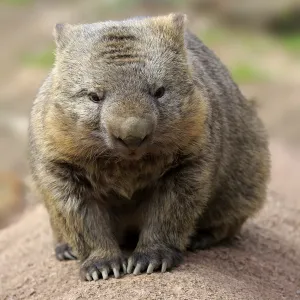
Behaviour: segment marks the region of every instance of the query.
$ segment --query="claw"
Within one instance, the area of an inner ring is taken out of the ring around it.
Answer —
[[[167,261],[163,260],[161,270],[162,273],[166,272],[167,268]]]
[[[99,280],[98,272],[96,271],[95,270],[92,274],[92,279],[95,281]]]
[[[132,258],[129,258],[128,263],[127,269],[127,273],[132,273],[133,266],[133,262]]]
[[[58,254],[57,257],[58,260],[60,261],[64,260],[64,258],[63,254]]]
[[[124,262],[122,266],[123,268],[123,273],[126,274],[127,272],[126,264]]]
[[[92,281],[94,279],[90,276],[91,275],[87,273],[86,275],[86,279],[89,281]]]
[[[102,274],[103,281],[104,280],[108,279],[108,272],[106,269],[101,272]]]
[[[76,258],[74,256],[67,251],[64,251],[64,257],[70,260],[74,260]]]
[[[137,275],[141,273],[141,269],[142,265],[139,263],[138,262],[134,270],[133,275]]]
[[[153,273],[154,269],[154,265],[151,263],[150,263],[147,269],[147,274],[149,274]]]
[[[120,276],[119,269],[117,268],[113,268],[113,271],[115,278],[119,278]]]

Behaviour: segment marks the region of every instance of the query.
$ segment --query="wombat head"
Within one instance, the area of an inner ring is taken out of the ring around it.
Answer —
[[[115,156],[130,159],[138,159],[148,153],[172,152],[184,147],[190,141],[200,135],[199,96],[193,80],[185,44],[185,16],[180,14],[171,14],[166,16],[133,19],[115,22],[111,21],[92,24],[78,25],[60,24],[56,25],[54,33],[57,47],[53,83],[55,93],[53,99],[54,103],[55,115],[64,119],[64,132],[69,131],[74,143],[84,149],[89,145],[93,150],[95,155],[108,151]]]

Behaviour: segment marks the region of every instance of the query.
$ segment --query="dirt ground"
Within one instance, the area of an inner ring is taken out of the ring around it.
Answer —
[[[272,156],[272,177],[266,206],[257,217],[249,221],[243,229],[241,236],[231,245],[224,245],[210,250],[187,254],[184,263],[178,268],[169,273],[137,276],[128,275],[119,280],[113,279],[89,283],[79,282],[78,264],[74,262],[59,263],[54,258],[47,214],[44,208],[31,197],[25,197],[24,182],[28,173],[26,152],[28,116],[32,101],[41,83],[48,72],[48,68],[23,63],[21,58],[24,53],[42,51],[51,45],[51,31],[54,24],[63,20],[73,22],[82,21],[94,21],[98,19],[99,1],[94,0],[82,1],[32,1],[33,5],[14,6],[6,5],[0,7],[0,34],[7,43],[1,45],[0,97],[0,227],[6,227],[0,231],[0,300],[35,299],[108,299],[218,299],[258,300],[300,299],[300,187],[299,183],[300,167],[300,57],[288,54],[279,47],[273,47],[255,53],[256,45],[244,45],[244,40],[225,40],[211,46],[227,65],[231,65],[238,59],[249,59],[253,65],[259,65],[273,76],[267,81],[242,82],[241,89],[247,97],[255,97],[259,105],[259,112],[269,131]],[[193,25],[196,30],[207,27],[206,19],[198,18]],[[110,13],[105,11],[106,18],[112,17],[129,16],[128,11]],[[167,12],[169,8],[164,8],[162,12]]]

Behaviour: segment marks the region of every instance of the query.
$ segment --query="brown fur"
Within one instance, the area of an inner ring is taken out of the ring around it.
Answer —
[[[118,278],[120,269],[137,274],[144,271],[150,273],[159,268],[163,271],[177,265],[186,249],[200,249],[209,247],[237,234],[244,222],[261,208],[265,199],[270,169],[270,163],[267,136],[253,105],[243,97],[227,70],[215,55],[197,38],[185,28],[186,17],[179,13],[165,16],[81,25],[57,25],[55,31],[57,49],[55,66],[40,90],[32,110],[30,130],[30,156],[33,178],[48,210],[55,241],[57,258],[61,260],[77,258],[81,261],[81,274],[83,279],[91,280],[106,279],[110,271]],[[138,233],[138,242],[132,255],[127,262],[122,252],[121,245],[126,244],[129,233]],[[140,144],[132,149],[126,144],[133,136]],[[89,96],[91,92],[102,99],[97,103]]]

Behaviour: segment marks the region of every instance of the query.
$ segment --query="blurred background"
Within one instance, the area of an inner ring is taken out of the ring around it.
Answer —
[[[254,98],[258,103],[259,112],[268,129],[272,144],[281,145],[272,150],[280,154],[276,156],[276,166],[281,166],[283,171],[279,177],[275,179],[276,184],[292,193],[299,195],[300,191],[296,178],[299,178],[300,156],[300,0],[154,0],[150,1],[140,0],[0,0],[0,30],[1,34],[0,77],[0,230],[15,221],[26,209],[34,204],[35,200],[28,191],[27,132],[29,114],[33,99],[52,65],[54,46],[52,35],[53,26],[58,22],[83,23],[125,18],[140,15],[154,15],[180,11],[188,14],[189,26],[221,59],[229,69],[245,95],[249,98]],[[292,176],[282,157],[286,157],[286,153],[293,158],[294,172]],[[294,183],[290,183],[293,175]]]

